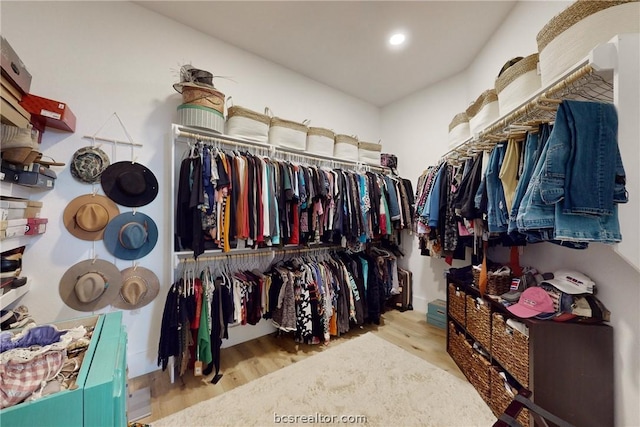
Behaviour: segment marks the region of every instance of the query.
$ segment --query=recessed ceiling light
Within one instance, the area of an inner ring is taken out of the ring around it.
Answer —
[[[394,33],[389,39],[389,43],[393,46],[398,46],[404,43],[406,39],[406,38],[405,34],[401,33]]]

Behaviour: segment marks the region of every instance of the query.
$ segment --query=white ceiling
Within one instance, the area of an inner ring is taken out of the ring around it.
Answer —
[[[332,87],[378,106],[383,106],[466,69],[484,45],[515,5],[514,1],[231,1],[135,1],[138,5],[156,12]],[[403,49],[390,49],[387,43],[389,36],[398,29],[406,30],[408,41]]]

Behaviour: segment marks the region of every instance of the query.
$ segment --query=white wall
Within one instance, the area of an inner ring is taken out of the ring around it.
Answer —
[[[387,106],[382,111],[382,129],[383,141],[393,141],[393,152],[398,153],[400,173],[411,178],[415,184],[420,173],[448,150],[447,133],[449,123],[455,114],[462,111],[486,89],[493,87],[496,75],[506,60],[516,56],[526,56],[537,51],[535,36],[548,20],[573,2],[524,1],[518,3],[503,24],[465,72],[430,87],[408,98]],[[640,410],[637,404],[640,398],[640,273],[607,245],[592,244],[588,250],[578,251],[558,247],[550,243],[526,246],[521,260],[524,265],[532,265],[543,271],[553,271],[561,267],[579,270],[594,279],[599,286],[599,297],[613,314],[611,324],[614,329],[615,381],[615,408],[616,426],[640,426]],[[409,256],[401,262],[414,272],[414,308],[426,311],[426,303],[436,298],[446,298],[443,270],[448,267],[443,260],[420,256],[416,240],[402,242]],[[637,170],[639,166],[637,154],[624,157],[626,170]],[[498,261],[508,261],[508,253],[504,250],[496,250],[491,257]],[[637,238],[637,229],[622,229],[624,239]],[[468,265],[468,261],[454,263],[454,267]],[[635,147],[636,141],[620,141]],[[630,197],[637,199],[640,195],[636,190]],[[637,183],[631,183],[632,188],[637,188]],[[621,211],[632,207],[621,206]]]
[[[218,75],[231,76],[236,83],[216,78],[215,84],[225,95],[232,95],[235,103],[256,110],[269,106],[276,115],[293,120],[311,119],[311,125],[333,128],[336,132],[359,135],[364,140],[378,140],[380,115],[377,108],[203,34],[128,2],[5,2],[1,3],[2,34],[18,53],[33,77],[31,93],[67,103],[77,117],[77,128],[74,134],[48,130],[44,134],[41,150],[68,165],[59,169],[54,191],[33,193],[32,199],[44,201],[43,216],[50,220],[47,232],[28,245],[25,257],[25,269],[34,284],[31,290],[19,303],[27,305],[38,322],[42,323],[83,316],[87,314],[69,309],[58,297],[58,281],[68,267],[91,256],[93,247],[100,258],[113,262],[121,269],[132,266],[132,262],[113,259],[100,240],[94,244],[77,239],[69,234],[62,224],[62,213],[69,200],[92,191],[92,185],[79,183],[70,175],[68,163],[76,149],[91,143],[82,136],[93,135],[116,111],[135,141],[144,144],[143,148],[134,150],[137,161],[148,166],[159,180],[160,194],[152,203],[138,209],[154,219],[161,231],[157,247],[138,264],[156,272],[161,282],[160,295],[150,305],[133,312],[124,312],[124,320],[129,336],[128,357],[129,375],[133,377],[158,369],[156,363],[159,332],[166,293],[172,282],[169,256],[173,239],[170,235],[170,163],[171,147],[168,136],[171,123],[177,120],[176,108],[181,102],[181,97],[171,86],[178,81],[179,66],[187,62]],[[230,333],[232,340],[265,334],[269,326],[233,328]],[[131,149],[121,146],[114,151],[109,143],[102,146],[113,161],[131,160]],[[123,140],[127,138],[113,118],[98,135]],[[129,209],[121,206],[121,213]]]

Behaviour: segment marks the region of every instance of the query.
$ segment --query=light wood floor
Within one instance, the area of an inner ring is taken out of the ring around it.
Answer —
[[[178,378],[171,385],[168,372],[156,371],[129,381],[130,391],[150,386],[152,415],[137,421],[147,424],[197,403],[211,398],[270,373],[367,332],[372,332],[417,356],[463,379],[466,379],[446,351],[446,331],[426,323],[425,314],[413,311],[400,312],[392,309],[384,314],[381,324],[368,326],[350,332],[342,337],[333,339],[329,346],[297,344],[291,336],[277,336],[273,334],[265,336],[221,350],[221,367],[222,379],[215,385],[209,383],[210,377],[194,377],[191,372],[187,373],[182,380]]]

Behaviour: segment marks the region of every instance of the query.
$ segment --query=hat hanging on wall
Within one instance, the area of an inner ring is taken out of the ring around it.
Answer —
[[[128,161],[121,161],[110,165],[102,174],[101,179],[101,183],[103,190],[108,197],[115,202],[121,205],[129,207],[138,207],[146,205],[155,199],[158,193],[158,182],[152,171],[145,166],[141,164]]]
[[[125,269],[121,271],[122,277],[122,285],[119,291],[118,297],[112,302],[112,306],[118,308],[128,310],[138,309],[147,305],[158,295],[160,286],[158,278],[154,272],[146,268],[137,266]]]
[[[69,268],[64,274],[60,280],[59,287],[59,294],[64,303],[68,306],[79,311],[94,311],[105,307],[112,303],[118,294],[122,283],[122,276],[119,269],[112,263],[102,260],[97,259],[93,260],[86,260],[78,263]]]
[[[73,177],[81,182],[93,184],[99,182],[101,175],[106,168],[111,164],[108,156],[104,151],[99,148],[90,146],[79,148],[73,155],[70,164],[70,171]]]
[[[109,222],[106,228],[104,238],[104,243],[108,251],[117,258],[127,260],[133,260],[141,258],[145,256],[152,251],[157,242],[158,236],[158,230],[156,225],[152,218],[140,212],[127,212],[117,216]]]
[[[79,239],[91,241],[102,240],[107,223],[120,214],[118,206],[111,200],[103,195],[91,194],[86,194],[73,199],[66,207],[63,214],[63,221],[65,226],[70,233]]]

